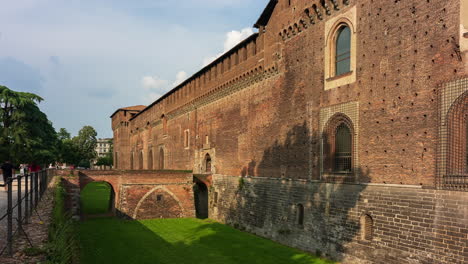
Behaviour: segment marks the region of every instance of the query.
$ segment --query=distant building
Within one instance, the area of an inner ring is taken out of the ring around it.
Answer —
[[[105,138],[103,139],[98,139],[97,142],[96,148],[95,150],[97,154],[97,157],[103,157],[109,154],[111,149],[112,143],[112,139],[110,138]]]
[[[92,164],[95,164],[99,158],[104,157],[110,154],[112,150],[112,138],[104,138],[102,139],[98,139],[97,142],[95,150],[97,154],[95,159]],[[93,166],[92,170],[93,169],[108,169],[104,166]]]

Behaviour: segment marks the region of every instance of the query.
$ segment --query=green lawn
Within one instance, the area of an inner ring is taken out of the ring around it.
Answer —
[[[109,210],[109,206],[111,194],[111,188],[109,184],[102,182],[94,182],[87,184],[81,193],[81,208],[83,213],[88,215],[99,214],[106,214]]]
[[[324,264],[332,262],[317,258],[298,250],[283,246],[272,241],[239,231],[228,226],[208,220],[188,219],[165,219],[134,221],[127,221],[110,218],[102,218],[85,221],[79,224],[79,236],[81,248],[81,264],[107,263],[138,264],[253,264]]]

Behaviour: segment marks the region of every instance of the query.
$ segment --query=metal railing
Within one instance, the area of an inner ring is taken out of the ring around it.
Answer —
[[[37,206],[44,195],[52,175],[50,169],[37,172],[31,173],[10,178],[2,185],[0,183],[0,187],[7,187],[7,205],[6,209],[0,208],[0,256],[6,253],[11,257],[13,253],[13,237],[19,232],[23,233],[31,247],[33,247],[32,243],[23,227],[24,224],[28,224],[30,218],[34,213],[40,218],[40,216],[36,209]],[[15,183],[17,188],[14,191]],[[2,246],[2,241],[4,241]]]

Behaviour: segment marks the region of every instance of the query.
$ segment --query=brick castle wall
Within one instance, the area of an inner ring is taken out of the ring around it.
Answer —
[[[326,256],[345,263],[451,263],[467,263],[468,207],[468,194],[460,192],[429,190],[414,186],[362,185],[324,183],[309,181],[272,178],[242,178],[229,176],[213,175],[214,188],[210,194],[210,217],[238,228],[279,242],[283,244]],[[372,240],[363,240],[360,220],[363,215],[372,215],[374,227]],[[298,204],[304,205],[304,221],[302,225],[298,224]]]

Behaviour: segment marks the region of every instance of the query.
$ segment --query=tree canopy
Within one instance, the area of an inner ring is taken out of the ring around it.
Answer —
[[[16,163],[26,163],[47,164],[55,161],[57,154],[57,146],[58,142],[57,135],[51,123],[43,112],[39,108],[37,104],[43,100],[40,96],[30,93],[13,91],[4,86],[0,86],[0,157],[2,161],[9,159]]]

